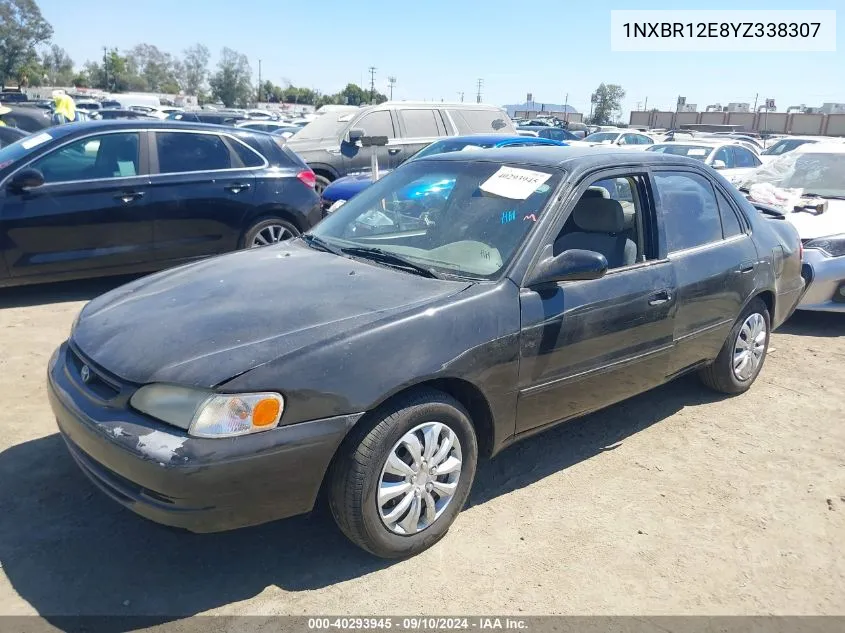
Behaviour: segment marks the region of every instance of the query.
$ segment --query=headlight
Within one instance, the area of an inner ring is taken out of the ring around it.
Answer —
[[[284,398],[277,393],[222,394],[170,385],[154,384],[141,387],[130,399],[131,406],[143,413],[177,427],[187,430],[189,434],[197,437],[214,438],[239,436],[267,430],[277,427],[284,408]]]
[[[832,257],[837,257],[845,255],[845,234],[807,240],[804,244],[805,248],[819,249],[822,250]]]

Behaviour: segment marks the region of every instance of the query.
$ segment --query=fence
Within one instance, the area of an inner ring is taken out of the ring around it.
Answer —
[[[766,112],[757,113],[735,112],[677,112],[652,110],[654,111],[631,111],[630,116],[630,125],[672,129],[694,124],[739,125],[744,131],[784,133],[806,135],[845,136],[845,114],[814,114]]]

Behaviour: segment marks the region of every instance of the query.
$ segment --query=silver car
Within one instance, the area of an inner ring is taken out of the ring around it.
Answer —
[[[739,187],[752,201],[777,206],[797,229],[803,244],[803,275],[809,284],[798,306],[802,310],[845,312],[845,143],[808,143],[797,148],[756,170]]]

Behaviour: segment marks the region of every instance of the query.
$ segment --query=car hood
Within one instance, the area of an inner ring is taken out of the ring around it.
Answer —
[[[816,215],[805,212],[790,212],[786,214],[787,220],[791,222],[798,232],[802,240],[845,234],[845,200],[833,199],[827,199],[828,207],[824,214]]]
[[[372,185],[372,173],[362,173],[360,174],[349,175],[335,180],[323,191],[322,196],[325,199],[334,202],[338,200],[348,200],[361,191]],[[386,175],[391,170],[380,170],[380,176]]]
[[[350,259],[311,249],[298,240],[285,244],[228,254],[142,278],[92,300],[85,306],[71,336],[72,343],[93,362],[122,379],[134,383],[166,382],[209,389],[260,365],[289,354],[300,353],[337,337],[371,329],[376,324],[466,289],[471,283],[426,278],[367,262]]]

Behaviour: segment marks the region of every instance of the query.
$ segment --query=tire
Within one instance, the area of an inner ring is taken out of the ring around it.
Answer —
[[[723,346],[714,362],[700,370],[700,378],[705,385],[716,391],[728,394],[737,394],[745,392],[750,388],[762,369],[767,353],[771,332],[770,314],[766,305],[760,298],[755,298],[745,308],[731,330]],[[758,361],[747,376],[742,376],[742,372],[734,371],[735,354],[743,344],[749,333],[753,333],[753,326],[743,333],[744,326],[751,321],[755,321],[755,315],[763,320],[761,333],[766,335],[762,345],[755,346],[760,352]]]
[[[325,189],[331,182],[331,180],[324,176],[316,173],[315,190],[318,195],[322,195],[322,193]]]
[[[477,440],[469,415],[459,402],[439,390],[427,389],[414,392],[373,415],[368,421],[362,420],[342,445],[329,473],[328,497],[331,511],[339,528],[356,545],[380,558],[403,558],[417,554],[432,546],[444,536],[467,500],[477,467],[478,451]],[[429,462],[455,469],[455,458],[461,462],[452,474],[437,474],[429,481],[428,465],[411,478],[410,474],[404,477],[386,472],[388,458],[397,450],[404,455],[405,469],[415,462],[410,452],[398,446],[413,433],[422,447],[421,459],[425,459],[424,430],[430,438],[437,437]],[[382,484],[410,486],[408,492],[395,496],[380,507],[376,496]],[[435,505],[447,498],[439,496],[438,489],[449,487],[453,484],[454,492],[438,511]],[[457,441],[437,463],[440,448],[447,447],[449,431]],[[382,515],[390,516],[390,512],[400,512],[390,528]],[[410,506],[404,511],[398,508],[407,498],[411,494]],[[409,516],[417,506],[420,510],[417,520]],[[433,509],[431,515],[424,512],[429,506]],[[406,532],[402,525],[411,526],[411,531]]]
[[[241,241],[240,248],[251,248],[268,245],[289,239],[292,239],[300,235],[298,228],[290,222],[277,217],[266,217],[257,221],[245,232]],[[260,244],[255,242],[260,241],[259,236],[267,242],[267,244]],[[275,235],[281,238],[274,241],[269,237]]]

